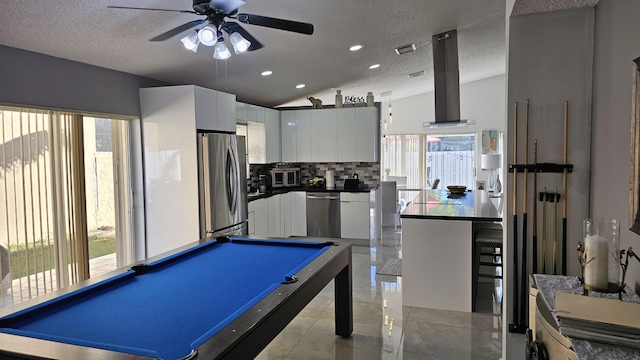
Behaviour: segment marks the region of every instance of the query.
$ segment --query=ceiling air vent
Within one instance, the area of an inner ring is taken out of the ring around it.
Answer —
[[[413,52],[417,49],[416,48],[415,44],[408,44],[410,45],[406,45],[395,48],[395,52],[399,55],[405,54],[408,53]]]
[[[420,71],[409,74],[408,75],[409,78],[413,78],[421,76],[426,75],[426,73],[423,69],[422,71]]]

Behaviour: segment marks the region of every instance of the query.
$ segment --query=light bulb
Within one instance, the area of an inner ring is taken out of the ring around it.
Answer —
[[[217,30],[213,25],[209,24],[205,26],[198,32],[198,38],[200,42],[201,43],[206,46],[214,46],[217,42],[218,41],[217,36]]]
[[[249,49],[250,45],[251,47],[251,42],[246,39],[238,32],[235,32],[230,35],[229,39],[233,47],[236,54],[239,54],[244,52]]]
[[[214,52],[213,57],[216,59],[223,60],[227,59],[231,57],[231,54],[229,50],[222,39],[220,39],[222,40],[217,42],[214,48]]]
[[[199,43],[198,35],[194,30],[194,32],[188,35],[181,39],[181,41],[186,49],[193,51],[196,54]]]

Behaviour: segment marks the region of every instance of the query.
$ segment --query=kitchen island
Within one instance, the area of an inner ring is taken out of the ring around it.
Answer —
[[[468,191],[461,195],[451,195],[445,190],[430,190],[423,190],[412,200],[401,214],[403,238],[403,262],[402,266],[403,288],[403,305],[458,311],[470,312],[472,308],[472,237],[474,225],[502,221],[502,216],[495,204],[500,202],[501,198],[495,199],[490,198],[485,191]]]

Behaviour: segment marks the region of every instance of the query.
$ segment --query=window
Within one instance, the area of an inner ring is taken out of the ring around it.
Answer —
[[[6,306],[36,297],[132,262],[133,229],[131,186],[130,121],[93,118],[79,114],[9,107],[0,107],[0,202],[0,272],[2,279],[0,306]]]
[[[436,179],[440,180],[437,188],[443,188],[447,185],[464,185],[472,189],[474,184],[475,152],[475,134],[440,134],[436,135],[418,134],[411,135],[385,135],[382,141],[383,165],[384,175],[406,177],[407,189],[420,189],[433,187]]]

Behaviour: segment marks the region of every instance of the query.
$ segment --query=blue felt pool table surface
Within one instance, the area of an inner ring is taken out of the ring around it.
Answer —
[[[131,270],[103,281],[0,319],[0,332],[84,346],[165,359],[177,359],[188,355],[205,341],[298,272],[328,249],[330,245],[297,241],[274,242],[265,240],[231,238],[229,242],[219,243],[212,241],[145,265],[138,271]]]

